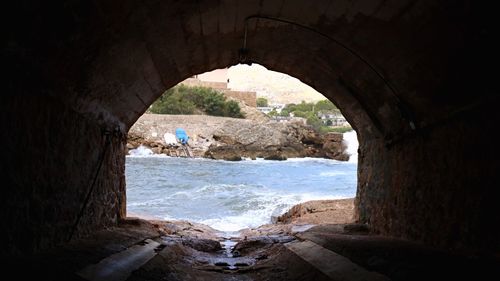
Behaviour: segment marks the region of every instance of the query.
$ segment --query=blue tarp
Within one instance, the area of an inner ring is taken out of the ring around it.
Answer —
[[[176,136],[177,140],[183,144],[187,144],[189,138],[187,134],[184,129],[180,128],[177,128],[176,131]]]

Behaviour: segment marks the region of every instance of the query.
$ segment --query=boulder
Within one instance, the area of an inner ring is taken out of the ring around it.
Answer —
[[[287,157],[283,155],[279,154],[272,154],[266,157],[264,157],[264,160],[276,160],[280,161],[287,160]]]
[[[184,245],[192,248],[199,251],[206,252],[215,252],[223,249],[222,248],[220,242],[216,240],[209,239],[205,239],[186,237],[188,238],[183,238],[182,243]]]

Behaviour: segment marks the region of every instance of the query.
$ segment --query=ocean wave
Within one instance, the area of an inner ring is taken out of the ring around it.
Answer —
[[[164,203],[169,198],[153,198],[155,199],[144,200],[133,202],[127,202],[127,207],[133,207],[131,208],[138,207],[150,207],[159,205]]]
[[[222,216],[219,217],[200,220],[198,222],[208,225],[213,228],[217,230],[226,232],[231,231],[238,231],[247,228],[257,227],[258,226],[272,222],[271,221],[271,213],[268,208],[257,210],[254,209],[248,210],[238,215]]]
[[[244,228],[256,227],[270,222],[272,216],[279,216],[295,204],[313,200],[323,200],[353,197],[356,190],[356,164],[321,158],[294,158],[284,161],[273,161],[260,159],[235,162],[200,158],[176,158],[163,155],[144,155],[142,156],[128,156],[126,164],[127,194],[127,209],[131,212],[142,213],[170,220],[188,220],[203,223],[221,231],[237,231]],[[132,159],[136,157],[148,159]]]
[[[238,231],[247,228],[253,228],[265,224],[271,223],[271,217],[280,216],[288,210],[294,205],[314,200],[329,200],[347,198],[343,196],[324,196],[313,194],[295,194],[281,195],[274,193],[276,194],[267,194],[267,196],[260,196],[254,200],[249,200],[246,202],[241,202],[237,203],[242,207],[239,214],[217,216],[206,219],[201,219],[196,221],[201,223],[206,224],[219,231]]]
[[[257,158],[253,160],[249,158],[245,158],[244,157],[242,161],[227,161],[230,162],[246,164],[271,164],[282,163],[299,162],[303,163],[304,162],[325,163],[328,164],[337,163],[341,163],[344,161],[339,161],[337,160],[324,158],[306,157],[302,157],[298,158],[287,158],[287,160],[266,160],[263,158]]]
[[[341,175],[345,175],[348,173],[341,171],[331,171],[327,172],[322,172],[318,175],[320,176],[325,177],[333,177]]]
[[[271,222],[271,217],[281,215],[294,205],[313,200],[321,200],[340,199],[350,197],[339,195],[327,195],[307,192],[297,193],[286,193],[264,187],[258,188],[246,185],[213,184],[204,186],[196,191],[176,191],[164,197],[138,202],[129,202],[128,206],[131,211],[138,212],[149,212],[156,217],[166,217],[165,213],[169,214],[169,219],[186,220],[191,220],[208,225],[220,231],[238,231],[245,228],[252,228]]]
[[[347,146],[346,153],[350,155],[348,162],[353,163],[357,163],[358,161],[358,152],[357,152],[359,145],[356,131],[352,130],[343,134],[343,141],[346,145]]]
[[[194,192],[199,193],[209,193],[226,192],[230,192],[247,191],[251,189],[252,192],[258,192],[266,189],[266,187],[262,185],[256,184],[247,185],[249,184],[207,184],[209,185],[204,185],[194,191]]]
[[[164,154],[142,154],[138,153],[136,154],[132,154],[126,155],[126,158],[176,158],[174,157],[168,156]]]

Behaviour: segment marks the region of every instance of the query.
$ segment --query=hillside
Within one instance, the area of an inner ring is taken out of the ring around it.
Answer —
[[[264,67],[253,63],[252,66],[244,65],[236,65],[228,69],[228,77],[230,80],[228,87],[235,90],[242,91],[253,91],[257,93],[257,97],[265,97],[272,103],[279,103],[284,104],[295,103],[299,103],[303,100],[307,102],[316,102],[320,100],[326,99],[323,95],[294,77],[278,72],[268,70]]]

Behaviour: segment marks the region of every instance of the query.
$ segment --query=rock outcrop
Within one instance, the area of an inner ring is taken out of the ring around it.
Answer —
[[[353,198],[346,198],[348,199],[325,200],[315,200],[295,205],[286,212],[278,217],[273,219],[274,222],[288,224],[292,223],[297,224],[305,223],[314,224],[344,224],[353,222],[354,210],[354,202]]]
[[[349,155],[345,153],[346,147],[342,141],[342,133],[330,133],[323,135],[318,134],[310,127],[300,122],[289,122],[285,123],[262,119],[256,120],[229,118],[200,115],[164,115],[144,114],[130,130],[128,136],[127,149],[134,149],[141,145],[149,147],[154,153],[172,156],[189,156],[237,161],[246,158],[262,158],[272,160],[284,160],[295,157],[320,157],[345,161],[349,159]],[[188,143],[190,156],[182,146],[166,144],[163,138],[164,133],[173,133],[177,127],[183,127],[191,138]]]

